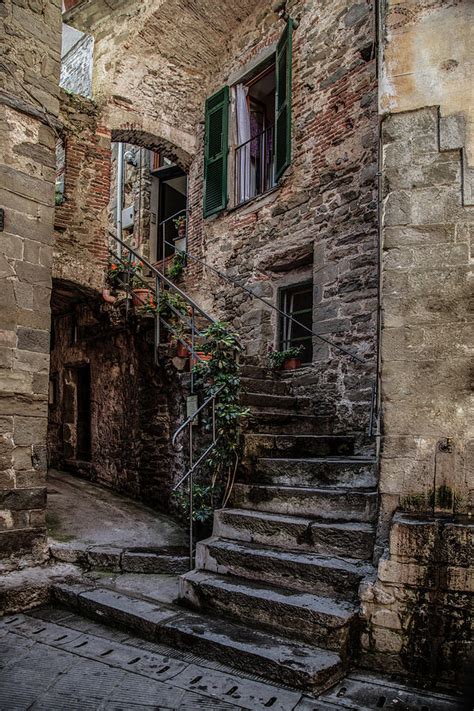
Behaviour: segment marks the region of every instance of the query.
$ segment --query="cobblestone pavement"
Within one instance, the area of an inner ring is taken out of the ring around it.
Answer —
[[[178,709],[185,711],[238,709],[284,711],[328,711],[342,709],[368,710],[382,708],[403,711],[457,711],[468,707],[452,698],[438,694],[424,694],[373,676],[351,675],[316,700],[294,691],[242,675],[225,666],[134,637],[98,624],[63,609],[46,607],[27,613],[7,616],[0,621],[0,711],[126,711]]]

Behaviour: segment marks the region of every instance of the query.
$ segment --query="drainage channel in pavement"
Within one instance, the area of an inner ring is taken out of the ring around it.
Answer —
[[[0,623],[0,711],[81,711],[85,710],[134,711],[141,709],[216,709],[223,711],[234,709],[285,711],[297,710],[304,699],[301,693],[244,676],[229,668],[208,662],[189,654],[178,654],[166,647],[136,639],[84,619],[72,613],[52,608],[44,608],[33,612],[5,617]]]
[[[171,649],[167,646],[130,636],[57,607],[44,607],[26,613],[5,617],[0,622],[0,711],[128,711],[178,709],[205,709],[222,711],[240,709],[283,711],[330,711],[336,709],[363,711],[463,711],[468,708],[455,698],[441,694],[424,692],[372,675],[353,673],[316,699],[238,672],[224,665],[197,657],[191,653]]]

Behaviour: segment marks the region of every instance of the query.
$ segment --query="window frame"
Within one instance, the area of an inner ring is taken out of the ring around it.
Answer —
[[[314,309],[314,287],[312,278],[308,277],[300,282],[286,284],[283,286],[279,287],[277,295],[278,301],[278,307],[281,311],[297,320],[299,314],[311,314],[311,324],[310,328],[312,328]],[[310,343],[311,356],[309,360],[303,360],[303,364],[309,364],[313,362],[314,350],[313,335],[308,332],[308,335],[289,339],[285,338],[285,330],[292,322],[285,316],[280,313],[278,321],[277,342],[278,350],[286,350],[292,347],[296,347],[301,344]],[[293,295],[300,291],[308,291],[311,296],[311,305],[306,309],[301,309],[294,312],[287,308],[284,299],[286,294],[293,292]]]

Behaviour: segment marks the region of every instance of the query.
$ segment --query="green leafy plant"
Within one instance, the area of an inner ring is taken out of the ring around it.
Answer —
[[[130,261],[112,258],[108,264],[107,273],[107,283],[113,288],[122,288],[126,287],[127,283],[133,288],[147,288],[142,276],[142,267],[140,263],[134,260]]]
[[[203,353],[211,356],[210,360],[198,363],[193,369],[196,376],[197,384],[202,384],[204,392],[203,397],[206,399],[218,392],[215,410],[217,441],[206,462],[207,472],[212,488],[218,486],[222,491],[220,505],[225,506],[231,494],[241,452],[240,429],[242,420],[250,414],[249,409],[240,406],[240,371],[239,358],[242,348],[237,336],[229,330],[228,324],[216,321],[203,332],[204,344],[199,348]]]
[[[150,314],[154,316],[155,315],[156,315],[158,310],[154,295],[150,293],[146,302],[141,308],[142,313]]]
[[[206,523],[212,520],[215,504],[216,497],[219,498],[219,492],[216,487],[213,487],[209,484],[193,483],[193,522]],[[176,507],[180,519],[184,521],[189,520],[189,492],[184,489],[179,489],[172,494],[172,501]]]
[[[160,291],[159,305],[158,310],[160,314],[165,318],[175,315],[172,310],[173,308],[184,315],[188,310],[188,305],[181,295],[170,290],[163,290]]]
[[[267,355],[267,358],[269,365],[272,369],[280,369],[287,360],[294,358],[298,359],[304,351],[303,345],[298,347],[292,347],[288,349],[280,351],[270,349]]]
[[[186,258],[185,252],[177,252],[174,256],[172,263],[168,269],[167,272],[168,277],[172,279],[176,279],[180,278],[184,270]]]

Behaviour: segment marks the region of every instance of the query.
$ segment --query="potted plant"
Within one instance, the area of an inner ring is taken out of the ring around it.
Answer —
[[[152,296],[152,292],[150,288],[146,286],[146,283],[142,275],[142,265],[135,261],[132,261],[128,269],[129,275],[129,282],[131,287],[132,305],[135,307],[143,308],[149,301]]]
[[[272,369],[277,370],[283,369],[286,370],[293,370],[298,368],[302,365],[301,356],[304,350],[304,346],[299,346],[297,347],[292,347],[285,350],[279,351],[271,349],[268,354],[267,358],[268,358],[269,365]]]
[[[107,283],[112,290],[118,290],[123,289],[126,283],[126,270],[123,264],[119,259],[113,258],[109,263],[107,269],[106,279]]]
[[[183,214],[172,220],[177,230],[178,239],[181,239],[185,237],[186,233],[186,216],[187,215]]]
[[[146,302],[142,308],[142,313],[153,316],[156,316],[157,312],[157,307],[154,295],[150,291]]]

